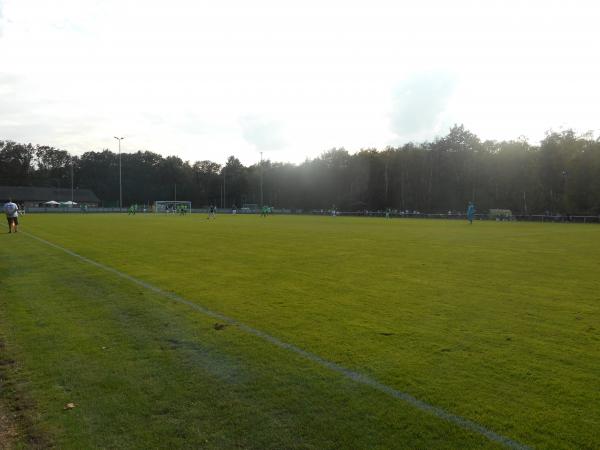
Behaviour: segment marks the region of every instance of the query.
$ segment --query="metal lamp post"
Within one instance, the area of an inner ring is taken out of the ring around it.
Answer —
[[[119,174],[119,208],[121,211],[122,207],[122,178],[121,157],[121,141],[125,138],[123,137],[115,137],[117,136],[113,137],[118,140],[119,144]]]
[[[74,198],[74,174],[73,161],[73,157],[71,154],[71,207],[73,206]]]
[[[260,205],[262,209],[264,205],[263,198],[263,153],[261,150],[260,155],[261,155],[260,166]]]

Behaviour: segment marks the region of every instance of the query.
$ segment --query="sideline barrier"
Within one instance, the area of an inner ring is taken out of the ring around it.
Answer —
[[[600,223],[600,216],[566,215],[513,215],[509,218],[500,218],[492,217],[488,214],[475,214],[474,220],[480,220],[503,221],[507,222],[520,221],[548,222],[557,223]],[[466,214],[458,213],[447,214],[412,212],[389,212],[389,218],[415,218],[438,219],[461,220],[467,220]],[[336,211],[335,216],[376,217],[386,217],[386,211]],[[310,213],[314,215],[333,216],[332,211],[320,210],[314,210]]]
[[[555,223],[600,223],[600,216],[568,215],[522,215],[518,214],[504,219],[490,218],[488,214],[475,214],[475,220],[486,220],[511,222],[516,221],[525,221]],[[119,213],[128,213],[128,208],[88,208],[86,212],[78,208],[31,207],[26,209],[26,213],[47,213],[70,214]],[[461,220],[466,220],[466,214],[455,213],[451,214],[439,214],[415,212],[404,213],[400,212],[390,212],[389,218],[415,218]],[[332,211],[322,210],[313,210],[309,211],[288,209],[274,209],[271,214],[302,215],[312,215],[333,216]],[[373,217],[386,217],[386,211],[336,211],[336,216]],[[236,215],[247,215],[260,214],[260,211],[236,209]],[[192,208],[191,213],[207,214],[209,209],[203,208]],[[217,209],[217,214],[233,214],[233,209]],[[148,209],[145,214],[152,214],[152,210]],[[143,211],[138,210],[136,214],[144,214]]]

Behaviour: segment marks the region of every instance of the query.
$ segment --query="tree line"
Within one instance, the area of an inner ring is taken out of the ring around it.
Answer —
[[[431,142],[411,143],[382,150],[364,149],[352,154],[342,148],[335,148],[300,164],[281,163],[268,160],[246,167],[234,156],[230,156],[224,166],[207,159],[189,163],[176,156],[164,156],[148,151],[121,154],[123,194],[123,205],[150,203],[156,200],[190,200],[195,208],[213,204],[221,208],[262,203],[276,207],[308,210],[334,208],[347,211],[392,209],[426,212],[464,211],[467,201],[474,201],[479,211],[495,208],[509,209],[516,213],[600,214],[600,140],[594,140],[592,135],[578,135],[573,131],[549,132],[539,145],[531,145],[524,139],[508,141],[483,141],[462,126],[454,125],[447,135]],[[108,150],[86,152],[80,156],[72,156],[67,151],[46,146],[19,143],[0,140],[0,185],[62,187],[71,187],[71,175],[76,188],[92,189],[105,206],[117,206],[119,197],[119,155]]]

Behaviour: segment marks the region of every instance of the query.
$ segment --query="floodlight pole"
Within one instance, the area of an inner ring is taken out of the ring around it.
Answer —
[[[73,162],[73,158],[71,154],[71,207],[73,206],[74,198],[74,175]]]
[[[568,178],[569,174],[567,170],[563,170],[562,174],[563,178],[563,193],[562,197],[563,203],[563,208],[565,208],[568,213],[567,202],[568,195],[567,191],[568,183]]]
[[[123,138],[125,137],[115,137],[117,136],[113,137],[118,140],[119,144],[119,196],[119,209],[121,212],[122,206],[122,175],[121,154],[121,140],[125,139]]]
[[[222,208],[225,209],[226,209],[226,165],[223,169],[223,204]]]
[[[260,166],[260,203],[261,209],[264,205],[263,198],[263,153],[261,150],[260,155],[261,155]]]

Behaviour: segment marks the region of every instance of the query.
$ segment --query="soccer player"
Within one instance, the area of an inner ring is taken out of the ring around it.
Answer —
[[[9,229],[9,233],[16,233],[18,230],[18,206],[10,199],[4,206],[4,211],[6,215]]]
[[[470,224],[472,224],[474,218],[475,212],[475,207],[473,201],[469,202],[467,210],[467,218]]]
[[[212,219],[216,219],[216,207],[213,205],[212,204],[209,208],[209,214],[207,219],[214,218]]]

